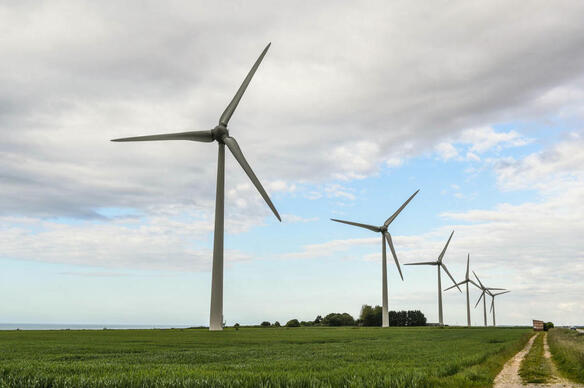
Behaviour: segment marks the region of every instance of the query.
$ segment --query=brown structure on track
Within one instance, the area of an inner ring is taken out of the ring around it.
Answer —
[[[536,331],[544,331],[544,322],[539,320],[533,320],[533,330]]]

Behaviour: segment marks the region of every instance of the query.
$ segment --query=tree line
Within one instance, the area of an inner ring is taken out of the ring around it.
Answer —
[[[358,319],[354,319],[349,313],[330,313],[323,318],[320,314],[312,321],[300,321],[296,319],[289,320],[284,326],[289,327],[314,326],[382,326],[382,306],[377,306],[363,305]],[[389,326],[426,326],[426,318],[420,310],[411,310],[409,311],[389,311]],[[277,321],[272,324],[268,321],[265,321],[260,324],[261,327],[281,327],[282,325]]]

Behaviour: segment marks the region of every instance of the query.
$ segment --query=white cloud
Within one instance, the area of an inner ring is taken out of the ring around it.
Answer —
[[[0,145],[1,213],[40,216],[96,217],[95,209],[103,207],[146,207],[173,203],[207,205],[214,197],[216,150],[215,145],[174,142],[151,144],[110,144],[107,139],[128,135],[211,128],[269,37],[274,43],[234,116],[230,128],[263,183],[286,181],[282,194],[292,192],[295,185],[361,178],[377,173],[382,164],[394,166],[406,159],[432,150],[436,144],[455,138],[464,128],[558,112],[558,107],[581,106],[584,60],[581,46],[583,5],[577,2],[554,8],[545,2],[529,5],[494,1],[479,9],[462,2],[430,6],[381,2],[366,4],[328,2],[285,4],[273,7],[257,1],[242,7],[229,3],[178,3],[169,8],[151,6],[134,13],[134,2],[110,6],[60,3],[2,5],[3,37],[0,47],[5,59],[0,65],[2,141]],[[465,133],[476,152],[464,153],[470,159],[487,148],[521,143],[520,137],[485,130]],[[227,189],[248,181],[229,154]],[[511,22],[519,19],[541,21],[527,25]],[[208,23],[221,13],[223,24]],[[217,56],[217,46],[230,55]]]
[[[571,189],[584,183],[584,154],[582,150],[584,141],[578,136],[569,141],[561,142],[552,148],[541,152],[532,154],[521,160],[516,160],[512,158],[505,158],[493,161],[496,170],[499,186],[505,190],[528,189],[536,189],[546,192],[565,189],[567,184]]]
[[[493,148],[510,147],[516,147],[528,144],[531,140],[526,138],[513,130],[506,132],[496,132],[491,126],[485,126],[487,127],[474,128],[463,131],[460,137],[459,142],[463,144],[470,144],[470,151],[476,153],[483,153]]]
[[[209,271],[212,259],[211,241],[207,239],[213,227],[212,221],[206,214],[198,214],[191,209],[183,209],[172,217],[173,209],[169,212],[162,210],[159,215],[153,216],[123,218],[67,224],[60,221],[42,220],[24,217],[0,217],[0,241],[4,258],[86,266],[102,268],[186,271]],[[228,249],[225,255],[227,263],[250,260],[250,256],[244,253]],[[244,228],[239,220],[231,229]],[[231,226],[232,222],[226,219],[227,229]]]
[[[440,143],[435,146],[435,150],[441,159],[446,160],[453,159],[451,158],[455,158],[458,156],[458,152],[455,147],[451,144],[447,142],[444,142]]]

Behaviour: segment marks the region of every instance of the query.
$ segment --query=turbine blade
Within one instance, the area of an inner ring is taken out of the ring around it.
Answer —
[[[502,292],[493,294],[491,295],[496,296],[511,292],[512,291],[506,291]]]
[[[397,257],[392,240],[391,236],[386,230],[384,233],[385,239],[386,239],[389,246],[394,259],[396,265],[398,269],[400,276],[403,282],[403,276]]]
[[[468,282],[468,280],[464,280],[464,281],[457,283],[454,285],[443,290],[446,291],[455,287],[457,287]]]
[[[419,191],[419,188],[414,194],[409,197],[407,201],[405,201],[399,209],[391,216],[385,221],[384,226],[388,227],[399,214],[407,205],[414,197]]]
[[[483,291],[480,296],[475,305],[475,309],[477,307],[481,299],[484,297],[485,293],[484,291]]]
[[[470,254],[468,254],[467,259],[466,277],[467,280],[469,280],[469,266]]]
[[[446,244],[437,260],[438,262],[442,262],[443,257],[445,253],[453,235],[454,231],[453,230]]]
[[[475,277],[479,283],[481,285],[478,287],[484,290],[485,288],[484,286],[474,271],[473,272],[473,273]]]
[[[251,80],[264,57],[272,43],[268,43],[268,44],[263,51],[247,75],[240,87],[231,101],[223,113],[220,118],[219,123],[221,125],[227,126],[228,123],[231,117],[238,105]]]
[[[235,158],[239,163],[250,179],[265,201],[273,212],[277,219],[281,222],[281,218],[271,200],[253,171],[246,160],[238,144],[234,138],[227,136],[223,137],[223,141],[227,146]]]
[[[456,286],[460,292],[462,292],[460,288],[457,284],[456,282],[444,264],[440,263],[441,267],[442,267],[453,282]]]
[[[492,300],[490,308],[490,312],[494,311],[493,310],[494,302],[494,298],[492,298]]]
[[[437,265],[440,263],[434,262],[417,262],[415,263],[407,263],[403,265]]]
[[[495,288],[489,287],[485,287],[486,290],[506,290],[502,288]]]
[[[380,230],[379,227],[378,227],[371,225],[364,224],[348,221],[341,220],[337,219],[331,219],[331,220],[336,222],[343,223],[359,227],[365,228],[372,231],[377,232],[381,231]]]
[[[193,131],[177,133],[162,134],[145,136],[132,137],[113,139],[110,141],[117,142],[123,142],[146,141],[176,140],[186,140],[202,142],[211,142],[214,140],[211,131],[207,130],[208,131]]]
[[[476,287],[482,290],[482,289],[477,283],[470,279],[468,281]]]

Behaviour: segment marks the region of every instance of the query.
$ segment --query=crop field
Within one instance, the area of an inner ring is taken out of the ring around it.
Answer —
[[[568,377],[577,382],[584,383],[584,334],[578,332],[560,328],[550,329],[548,336],[549,347],[556,365],[561,372]]]
[[[0,387],[292,387],[424,387],[489,386],[504,363],[525,345],[530,335],[530,329],[504,328],[348,328],[255,328],[227,329],[222,332],[211,332],[201,329],[71,331],[0,331]]]

